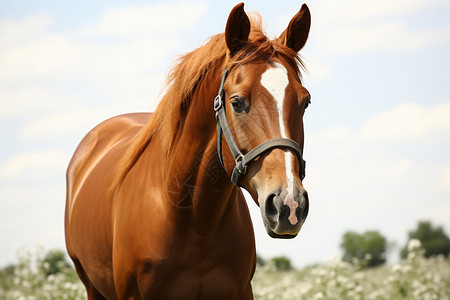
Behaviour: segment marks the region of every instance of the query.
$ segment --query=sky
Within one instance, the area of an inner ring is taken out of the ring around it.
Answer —
[[[377,229],[389,242],[389,261],[397,261],[399,248],[406,243],[408,231],[413,230],[419,220],[429,220],[450,234],[450,13],[449,0],[340,0],[315,0],[308,3],[313,18],[308,43],[300,53],[309,71],[304,76],[304,85],[313,96],[304,118],[305,134],[304,158],[307,162],[307,175],[303,183],[309,194],[310,202],[309,216],[298,237],[292,240],[274,240],[265,233],[258,207],[248,198],[256,236],[257,252],[266,258],[285,254],[298,267],[327,261],[341,253],[339,246],[343,233],[349,230],[360,232]],[[99,0],[62,1],[0,0],[0,242],[0,267],[13,262],[18,249],[35,250],[40,244],[46,249],[64,249],[65,171],[71,156],[83,136],[99,122],[122,113],[154,110],[158,103],[167,71],[177,57],[200,46],[211,35],[223,32],[229,12],[237,2],[204,0],[135,1]],[[245,1],[246,11],[258,11],[266,21],[268,36],[277,37],[301,7],[302,1]]]

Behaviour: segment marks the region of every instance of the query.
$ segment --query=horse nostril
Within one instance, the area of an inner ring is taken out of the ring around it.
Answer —
[[[265,208],[266,216],[272,218],[276,216],[278,212],[275,205],[274,200],[276,196],[275,194],[270,194],[267,198],[265,204]]]

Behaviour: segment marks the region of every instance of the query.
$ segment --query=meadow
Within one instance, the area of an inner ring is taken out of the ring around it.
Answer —
[[[254,297],[258,300],[281,299],[359,299],[363,300],[376,299],[415,299],[426,300],[439,299],[443,300],[450,299],[450,260],[440,256],[425,259],[420,244],[411,248],[407,258],[396,265],[385,265],[375,268],[366,269],[363,262],[346,263],[337,258],[325,264],[307,267],[300,270],[279,271],[273,262],[269,261],[266,265],[258,267],[253,281]],[[43,260],[44,254],[42,249],[34,252],[20,251],[17,258],[19,263],[0,271],[0,299],[12,300],[69,299],[86,299],[84,287],[77,277],[73,268],[62,265],[59,272],[49,275],[50,265]]]

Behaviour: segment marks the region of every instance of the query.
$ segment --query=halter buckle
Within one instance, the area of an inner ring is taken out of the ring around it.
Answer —
[[[215,97],[214,102],[214,110],[217,112],[221,109],[223,104],[221,95],[219,94]]]

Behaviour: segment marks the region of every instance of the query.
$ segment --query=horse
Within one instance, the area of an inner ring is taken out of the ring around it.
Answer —
[[[242,2],[231,10],[223,33],[212,36],[200,47],[180,57],[168,76],[166,91],[154,113],[133,113],[112,117],[91,130],[79,144],[68,166],[65,218],[65,234],[67,250],[86,289],[88,299],[253,299],[251,282],[256,266],[255,239],[250,215],[241,188],[247,190],[260,209],[267,233],[273,238],[293,238],[298,234],[308,214],[309,202],[307,193],[302,183],[305,166],[302,155],[304,141],[303,116],[311,96],[301,83],[301,71],[304,67],[298,53],[306,43],[310,27],[310,11],[304,3],[279,38],[270,39],[265,35],[260,16],[247,16]]]

